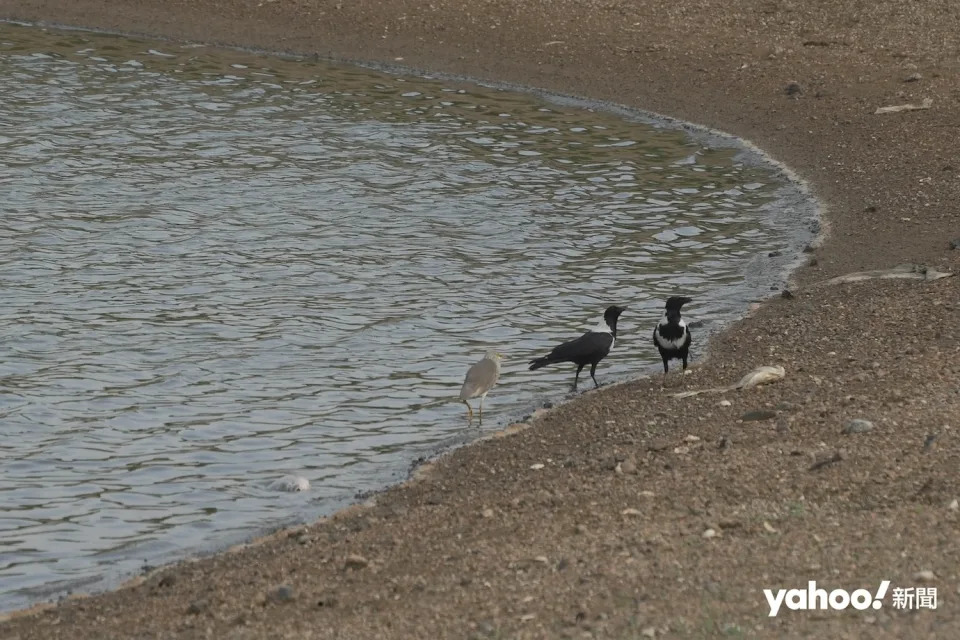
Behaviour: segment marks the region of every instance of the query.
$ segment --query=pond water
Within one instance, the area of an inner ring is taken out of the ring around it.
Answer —
[[[319,515],[405,476],[413,459],[475,437],[456,398],[465,370],[493,345],[507,355],[500,384],[487,398],[484,429],[496,428],[565,393],[574,373],[568,366],[527,372],[526,361],[594,324],[608,303],[627,304],[616,349],[597,371],[602,382],[642,373],[659,360],[648,338],[667,294],[683,293],[696,299],[685,311],[709,330],[739,315],[783,276],[765,256],[797,244],[781,196],[786,183],[772,168],[745,161],[739,150],[566,102],[443,79],[393,75],[364,69],[177,44],[0,24],[0,317],[0,609],[16,608],[70,591],[97,589],[139,568],[222,547],[269,528]],[[304,493],[279,493],[268,485],[287,473],[306,477],[313,486]]]

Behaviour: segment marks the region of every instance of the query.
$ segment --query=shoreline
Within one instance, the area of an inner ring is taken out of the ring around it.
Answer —
[[[131,632],[201,637],[209,626],[227,637],[497,637],[534,637],[711,636],[732,628],[748,638],[758,634],[896,637],[909,629],[917,638],[960,627],[956,607],[910,615],[887,607],[875,614],[787,615],[767,619],[761,588],[837,580],[850,589],[891,578],[907,587],[919,571],[931,571],[946,594],[956,585],[957,546],[946,546],[958,517],[948,506],[958,493],[953,477],[960,450],[951,436],[950,416],[960,409],[957,281],[885,281],[814,288],[810,285],[844,273],[911,262],[956,272],[960,251],[951,254],[946,241],[960,233],[955,142],[944,127],[959,125],[950,46],[959,19],[937,2],[922,2],[879,47],[863,43],[860,24],[879,24],[840,5],[789,10],[825,30],[836,21],[845,39],[802,40],[795,51],[778,43],[798,35],[788,19],[745,42],[725,22],[754,26],[765,5],[750,1],[736,11],[709,1],[695,18],[660,1],[620,7],[616,15],[557,25],[543,6],[482,5],[498,22],[501,58],[458,59],[444,43],[424,43],[420,33],[457,30],[465,47],[485,48],[484,35],[458,23],[474,10],[452,2],[435,5],[409,0],[387,8],[362,0],[327,25],[291,27],[305,7],[334,11],[334,3],[277,1],[256,20],[241,0],[212,3],[145,2],[132,9],[99,0],[0,2],[0,17],[65,15],[74,24],[146,26],[141,35],[204,28],[218,41],[248,35],[251,46],[284,33],[296,42],[327,37],[328,51],[369,47],[370,59],[435,59],[441,70],[535,83],[545,63],[525,33],[555,30],[573,44],[551,61],[552,81],[602,101],[664,85],[663,79],[704,73],[692,86],[621,102],[658,113],[665,112],[744,139],[797,175],[821,205],[825,239],[815,252],[816,264],[792,273],[795,299],[768,301],[712,339],[708,358],[691,378],[697,388],[732,382],[757,365],[784,363],[788,377],[778,385],[729,394],[734,409],[716,409],[717,396],[676,400],[658,393],[651,380],[633,380],[554,408],[511,437],[477,441],[441,457],[422,478],[380,493],[374,505],[269,537],[257,547],[166,567],[123,590],[71,601],[0,624],[16,637],[129,637]],[[594,70],[623,64],[615,44],[590,42],[596,31],[618,41],[624,12],[656,10],[668,34],[704,25],[712,47],[690,39],[628,52],[639,73],[616,88]],[[919,102],[912,92],[935,94],[934,108],[924,112],[877,116],[865,106]],[[430,16],[430,10],[444,14],[386,39],[377,35],[404,15]],[[877,432],[843,436],[841,423],[852,416],[874,420]],[[926,310],[931,331],[906,332],[920,307]],[[294,584],[296,598],[277,601],[270,589],[283,582]],[[922,79],[903,84],[904,58],[921,70]],[[774,413],[769,422],[745,420],[742,408]],[[173,15],[167,4],[208,18],[203,24]],[[809,462],[832,452],[840,460],[811,472]],[[731,67],[751,47],[770,54]],[[888,64],[886,50],[899,47],[914,53]],[[804,86],[798,98],[783,94],[787,80]],[[875,15],[896,15],[894,3],[880,2]],[[562,11],[597,7],[572,1]],[[727,95],[714,104],[699,100],[710,94]],[[548,468],[531,475],[532,460]],[[772,61],[773,70],[749,71]]]
[[[779,294],[780,288],[787,288],[794,272],[804,261],[803,247],[820,245],[824,236],[815,232],[822,226],[821,205],[812,194],[809,185],[786,165],[767,154],[755,144],[722,131],[642,109],[524,86],[477,80],[465,76],[404,67],[395,63],[386,65],[370,62],[328,59],[294,53],[155,38],[139,33],[126,33],[50,23],[7,22],[0,20],[0,24],[9,24],[61,34],[76,33],[142,40],[147,45],[186,45],[210,52],[236,52],[297,62],[319,62],[357,67],[409,78],[422,77],[475,88],[491,89],[531,96],[548,105],[605,113],[629,123],[661,130],[681,132],[688,140],[705,147],[734,151],[733,161],[768,172],[772,181],[778,182],[772,204],[763,205],[765,216],[776,218],[778,208],[786,209],[770,224],[782,232],[788,219],[794,226],[784,234],[784,244],[776,247],[777,258],[754,257],[771,267],[772,275],[764,275],[767,269],[751,270],[745,277],[745,288],[754,290],[753,306]],[[0,622],[55,606],[61,601],[90,598],[103,593],[136,586],[181,562],[191,562],[222,553],[234,553],[263,543],[307,525],[321,522],[372,504],[385,491],[415,482],[440,458],[458,448],[528,428],[533,420],[577,399],[565,395],[560,401],[550,399],[551,409],[543,409],[534,401],[524,410],[512,411],[499,429],[485,433],[478,438],[456,438],[431,449],[411,464],[409,472],[401,479],[386,480],[391,474],[384,475],[385,483],[377,488],[338,499],[340,506],[290,522],[279,527],[258,527],[222,546],[209,546],[174,555],[167,559],[145,559],[141,571],[128,570],[110,577],[64,579],[57,590],[41,585],[34,588],[43,600],[18,608],[0,611]],[[709,320],[709,329],[697,328],[699,344],[708,344],[709,338],[752,311],[746,303],[737,315],[727,313],[717,320]],[[606,389],[636,381],[653,379],[660,370],[660,364],[641,367],[627,378],[621,377],[603,385]],[[702,352],[694,361],[701,365],[707,356]]]
[[[298,62],[321,62],[358,67],[392,75],[431,78],[474,87],[529,95],[547,104],[605,113],[631,123],[656,129],[680,132],[691,141],[712,149],[727,149],[734,152],[733,161],[764,170],[779,183],[771,205],[763,205],[767,216],[776,216],[777,207],[787,210],[772,226],[782,230],[788,214],[795,227],[786,232],[782,250],[778,245],[776,259],[769,260],[774,274],[760,282],[744,285],[757,293],[753,306],[777,295],[781,288],[787,288],[794,273],[805,260],[802,247],[821,245],[825,236],[816,232],[822,226],[821,203],[813,196],[809,185],[786,165],[769,155],[755,144],[722,131],[638,108],[543,90],[538,88],[487,81],[481,82],[466,76],[405,67],[401,65],[319,58],[286,51],[274,51],[154,38],[140,33],[127,33],[49,23],[6,22],[0,19],[0,23],[59,33],[77,33],[143,40],[149,43],[196,46],[212,52],[237,52]],[[533,420],[574,401],[576,397],[564,396],[559,402],[551,401],[551,409],[539,408],[535,401],[525,410],[511,412],[519,421],[505,420],[500,428],[475,438],[461,438],[439,445],[411,463],[410,470],[403,479],[386,481],[379,488],[339,499],[340,506],[307,519],[283,525],[278,528],[260,527],[224,546],[197,549],[165,559],[156,559],[157,566],[145,562],[143,571],[118,574],[112,578],[64,580],[60,590],[48,590],[42,585],[35,589],[44,599],[20,608],[0,611],[0,622],[56,606],[60,601],[90,598],[102,593],[136,586],[181,562],[191,562],[222,553],[233,553],[262,544],[300,528],[372,506],[377,497],[389,489],[402,487],[420,480],[440,458],[461,447],[529,428]],[[744,306],[741,313],[711,322],[710,330],[697,329],[699,344],[708,344],[710,337],[752,312],[750,306]],[[660,364],[640,368],[641,372],[603,384],[606,389],[636,381],[653,379],[660,372]],[[750,271],[744,281],[761,279],[759,272]],[[702,353],[694,362],[702,365],[707,355]]]

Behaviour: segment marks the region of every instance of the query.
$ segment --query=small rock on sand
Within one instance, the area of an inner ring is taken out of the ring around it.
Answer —
[[[741,416],[741,420],[745,422],[752,421],[757,421],[768,420],[776,417],[776,413],[774,411],[766,410],[753,410],[745,413]]]
[[[356,554],[350,554],[345,558],[344,567],[347,569],[363,569],[369,565],[369,561],[363,556]]]
[[[206,610],[208,605],[206,601],[201,599],[202,600],[195,600],[189,604],[186,613],[190,615],[198,615]]]
[[[280,585],[270,590],[267,594],[267,599],[272,602],[279,603],[289,602],[294,600],[296,596],[294,589],[288,585]]]
[[[842,432],[848,435],[853,434],[866,433],[872,431],[875,427],[874,423],[868,420],[862,419],[854,419],[847,422]]]

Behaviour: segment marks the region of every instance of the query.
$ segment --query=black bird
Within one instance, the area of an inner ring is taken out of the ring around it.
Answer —
[[[530,361],[530,370],[535,370],[553,363],[571,362],[577,365],[575,380],[573,384],[573,390],[577,389],[579,374],[586,365],[591,365],[590,374],[596,386],[599,387],[595,374],[596,367],[601,360],[608,355],[616,340],[618,318],[627,307],[615,306],[607,307],[602,321],[594,328],[580,337],[557,346],[548,355]]]
[[[681,359],[683,364],[683,370],[687,369],[689,349],[692,341],[691,335],[680,313],[681,307],[693,299],[680,296],[675,296],[667,299],[664,314],[653,332],[653,343],[658,349],[663,362],[665,382],[668,371],[668,362],[672,359]]]

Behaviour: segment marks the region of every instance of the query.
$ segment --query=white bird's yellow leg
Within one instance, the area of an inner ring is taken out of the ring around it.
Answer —
[[[464,399],[463,402],[467,407],[468,411],[468,423],[472,423],[473,416],[473,412],[472,408],[467,400]]]
[[[479,424],[482,425],[482,412],[483,402],[485,398],[486,394],[482,394],[480,398],[479,413]]]

